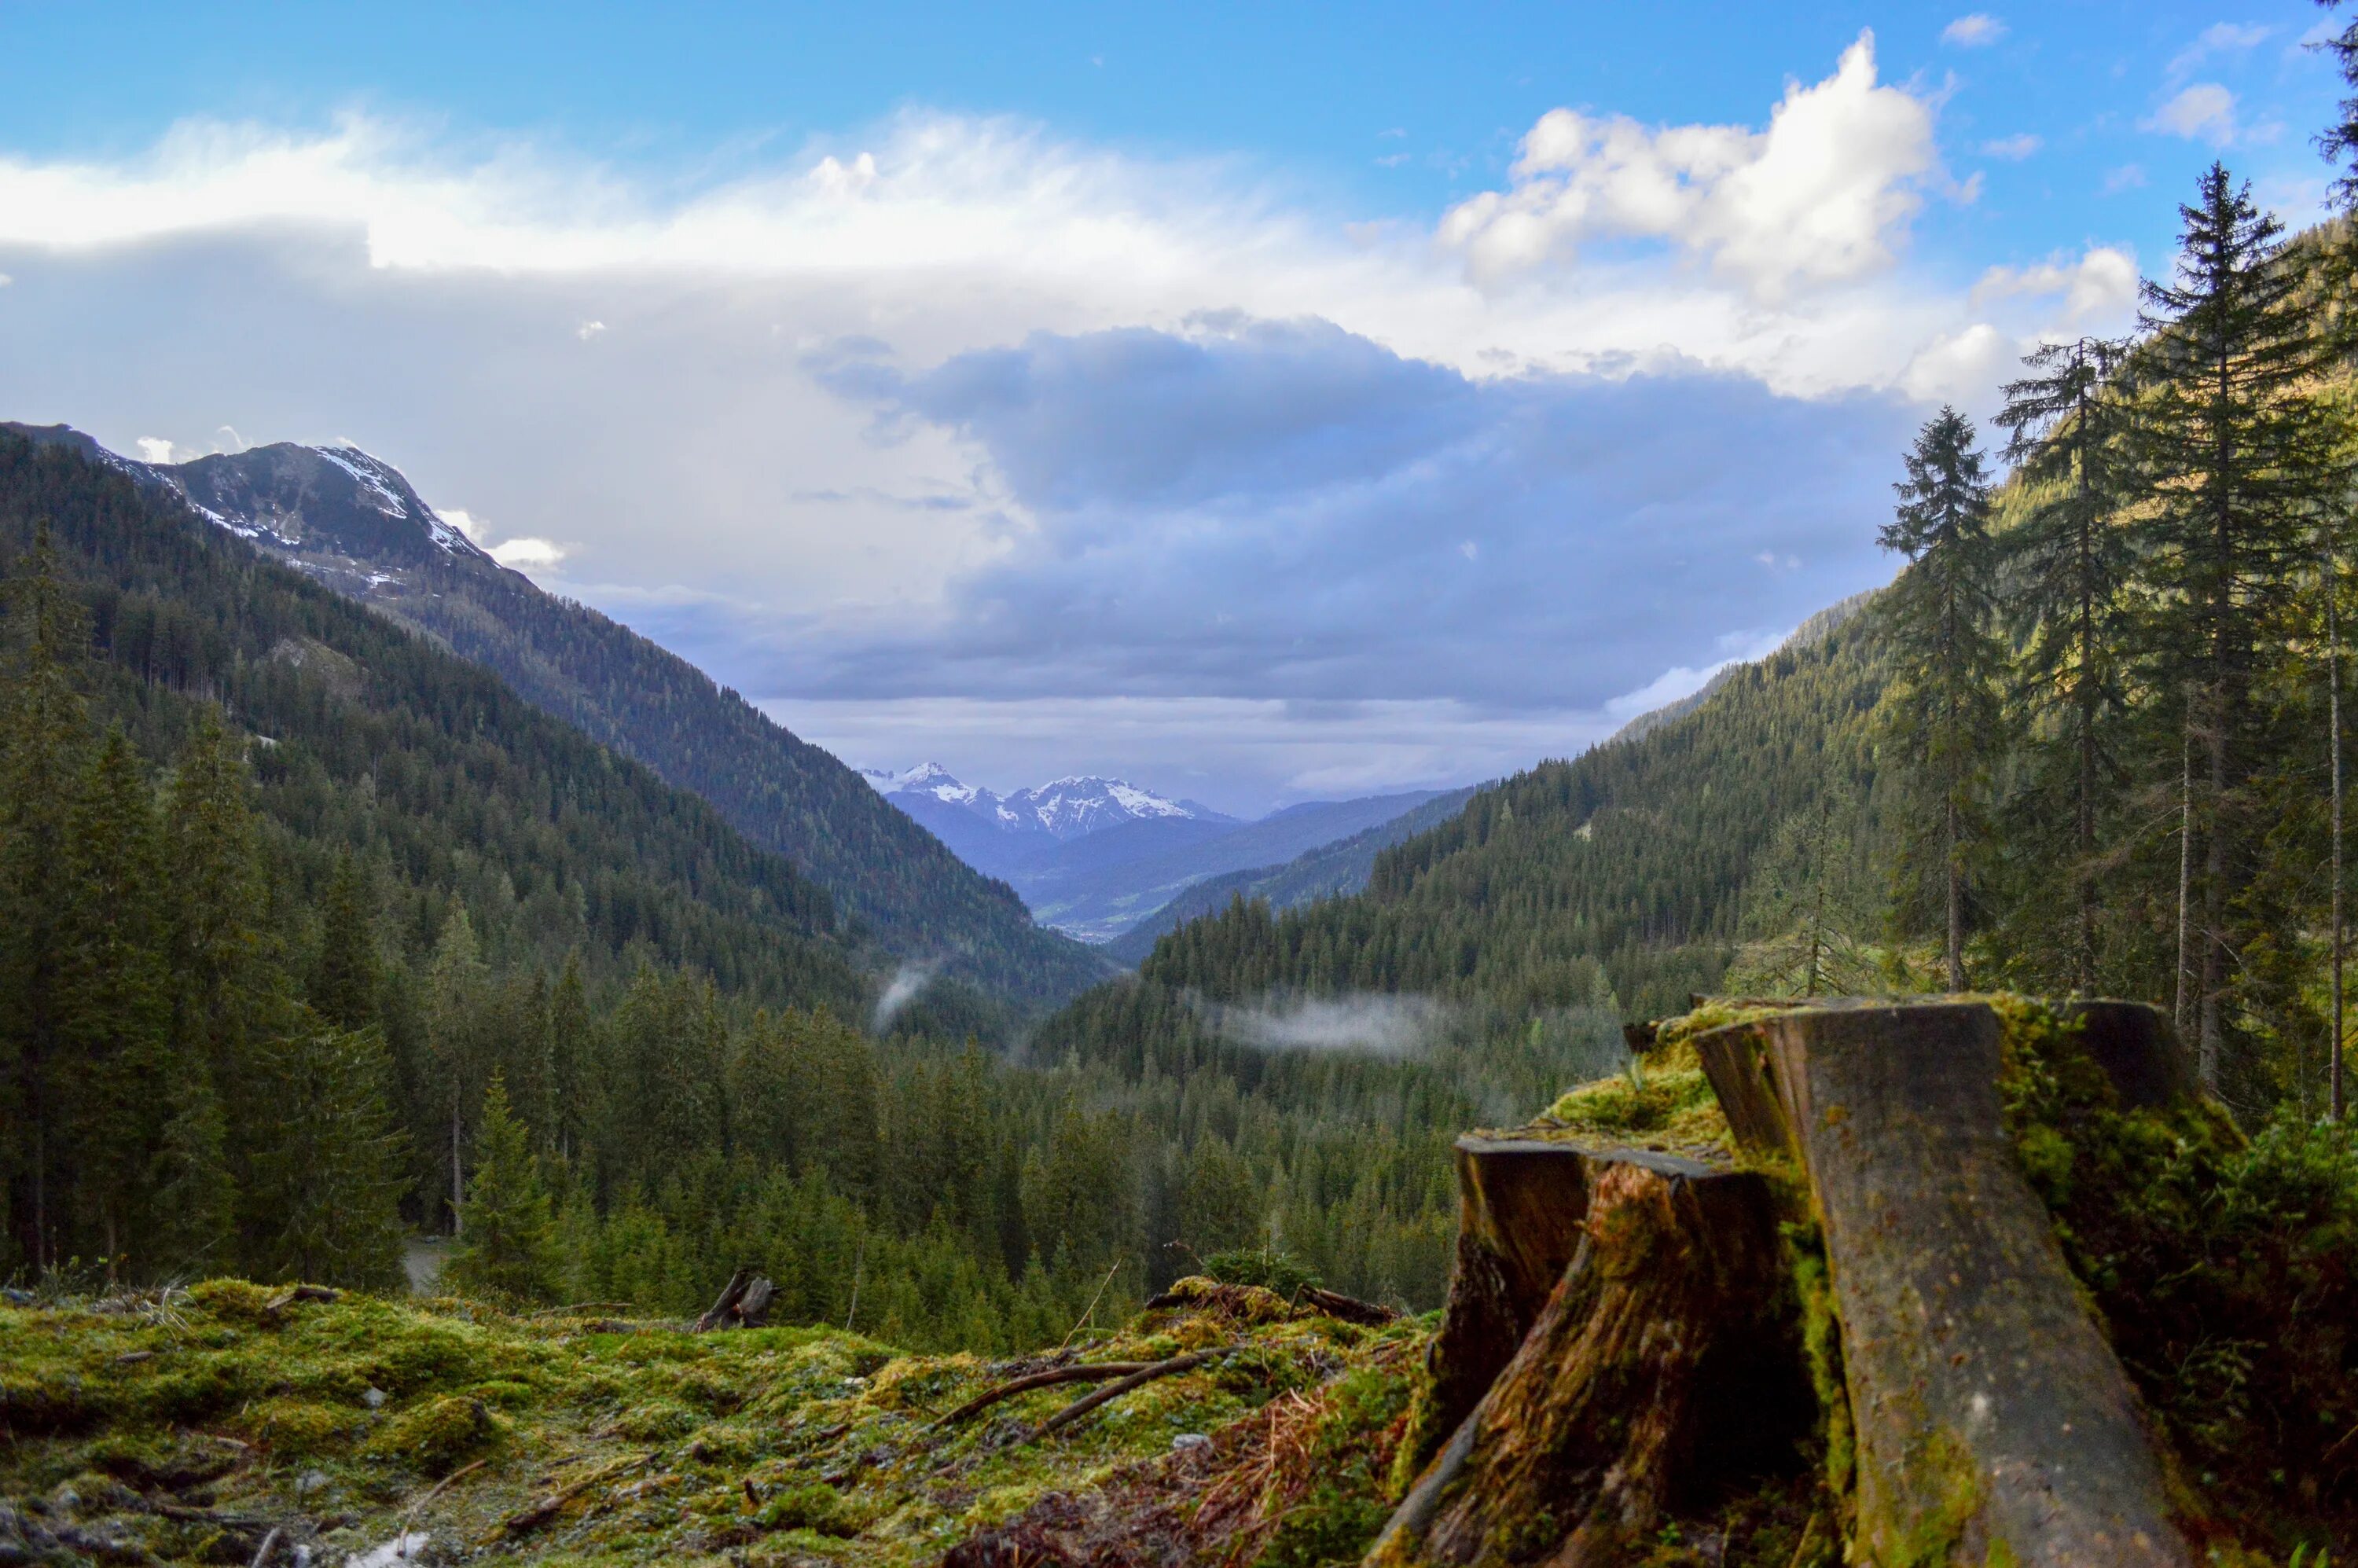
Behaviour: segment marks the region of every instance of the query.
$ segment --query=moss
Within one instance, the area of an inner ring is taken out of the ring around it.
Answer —
[[[1732,1147],[1727,1123],[1691,1045],[1678,1044],[1635,1060],[1628,1075],[1578,1086],[1559,1098],[1543,1117],[1541,1124],[1559,1130],[1693,1155],[1723,1155]]]
[[[696,1411],[674,1400],[660,1400],[640,1405],[625,1411],[613,1422],[612,1430],[619,1435],[636,1443],[665,1443],[683,1436],[701,1426],[704,1419]]]
[[[352,1411],[296,1398],[281,1397],[262,1400],[249,1407],[235,1422],[236,1431],[265,1449],[276,1460],[307,1458],[330,1450],[357,1423]]]
[[[440,1476],[503,1439],[509,1425],[481,1400],[460,1396],[439,1396],[400,1413],[367,1442],[363,1451],[369,1456],[398,1462],[425,1475]]]
[[[1402,1402],[1429,1323],[1347,1330],[1249,1295],[1242,1321],[1207,1299],[1112,1332],[1091,1356],[1151,1361],[1195,1344],[1241,1346],[1227,1362],[1140,1388],[1073,1431],[1044,1443],[1010,1441],[1078,1391],[1043,1388],[957,1428],[935,1429],[933,1417],[1037,1363],[898,1355],[873,1342],[824,1329],[588,1335],[578,1324],[513,1317],[471,1304],[347,1297],[268,1314],[264,1290],[213,1287],[176,1329],[85,1310],[0,1310],[0,1406],[66,1417],[42,1432],[14,1423],[0,1448],[0,1498],[47,1498],[66,1482],[138,1553],[176,1562],[227,1554],[218,1530],[105,1502],[113,1487],[243,1518],[337,1518],[348,1522],[319,1544],[329,1561],[368,1552],[407,1524],[444,1541],[477,1541],[537,1497],[610,1470],[546,1523],[517,1530],[503,1548],[525,1561],[853,1563],[882,1568],[930,1568],[956,1541],[1053,1497],[1190,1512],[1203,1487],[1164,1477],[1178,1435],[1225,1433],[1369,1371],[1337,1404],[1363,1411],[1344,1423],[1370,1444],[1360,1461],[1339,1438],[1307,1481],[1293,1550],[1304,1563],[1380,1513],[1384,1438],[1364,1430],[1390,1399]],[[204,1409],[200,1422],[159,1414],[166,1409]]]

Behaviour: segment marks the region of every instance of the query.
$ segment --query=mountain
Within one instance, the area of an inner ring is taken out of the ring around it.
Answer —
[[[1249,823],[1119,780],[1090,776],[1067,778],[1003,795],[963,783],[938,763],[929,762],[903,771],[863,770],[863,774],[888,800],[931,830],[970,864],[1013,885],[1038,919],[1087,941],[1108,941],[1156,916],[1174,898],[1205,880],[1279,863],[1399,818],[1435,798],[1432,791],[1297,804]]]
[[[1077,943],[1035,925],[1014,891],[979,873],[827,752],[800,740],[689,664],[596,611],[547,592],[497,563],[426,503],[394,467],[354,449],[278,444],[167,466],[124,460],[70,427],[3,426],[35,441],[65,446],[185,503],[222,529],[329,588],[413,627],[494,672],[529,702],[707,800],[755,846],[785,855],[834,896],[847,915],[888,951],[1030,1006],[1055,1001],[1102,978],[1107,965]]]
[[[594,971],[627,971],[639,956],[708,971],[724,989],[772,1002],[825,1003],[860,1015],[874,993],[876,960],[845,932],[834,899],[785,858],[751,844],[706,803],[525,703],[491,674],[248,548],[168,494],[79,442],[36,444],[0,430],[0,576],[13,577],[45,522],[66,581],[92,622],[92,704],[155,762],[170,757],[203,697],[221,701],[255,741],[250,755],[278,875],[295,889],[316,894],[341,850],[373,868],[386,902],[428,946],[453,898],[464,898],[486,955],[555,968],[578,949]]]
[[[1201,806],[1171,800],[1122,780],[1093,776],[1068,777],[1004,795],[962,783],[939,763],[928,762],[902,772],[863,768],[860,775],[897,807],[931,828],[967,860],[988,874],[1004,876],[1050,845],[1069,842],[1132,822],[1235,822]]]

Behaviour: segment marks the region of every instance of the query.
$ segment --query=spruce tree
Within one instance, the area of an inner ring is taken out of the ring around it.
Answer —
[[[2315,492],[2314,409],[2303,384],[2318,367],[2318,351],[2296,269],[2282,265],[2281,229],[2217,163],[2202,177],[2196,203],[2180,208],[2184,225],[2174,282],[2145,284],[2141,323],[2152,336],[2136,373],[2142,390],[2136,449],[2154,502],[2140,523],[2143,576],[2149,600],[2148,680],[2175,700],[2182,727],[2180,1013],[2195,1026],[2202,1080],[2216,1087],[2222,1075],[2228,977],[2238,935],[2229,927],[2238,894],[2252,878],[2243,787],[2255,772],[2254,687],[2266,633],[2287,611],[2302,537],[2301,514]]]
[[[2103,723],[2124,701],[2121,664],[2126,621],[2123,589],[2132,564],[2132,542],[2115,517],[2122,502],[2125,406],[2108,387],[2127,350],[2121,341],[2086,336],[2040,346],[2023,362],[2035,373],[2007,384],[2000,422],[2011,431],[2006,454],[2030,499],[2005,544],[2017,577],[2006,608],[2025,652],[2017,678],[2033,719],[2059,720],[2057,749],[2068,758],[2076,928],[2070,966],[2071,987],[2086,995],[2096,984],[2098,903],[2096,860],[2105,774],[2100,737]]]
[[[166,1117],[163,1091],[171,1075],[161,925],[157,916],[160,869],[154,795],[145,765],[118,726],[108,732],[78,797],[70,822],[70,892],[57,1001],[66,1072],[60,1077],[71,1103],[62,1119],[77,1154],[77,1202],[112,1270],[126,1260],[145,1264],[152,1227],[168,1227],[172,1217],[157,1210],[150,1186]]]
[[[579,948],[568,951],[549,1000],[551,1126],[546,1130],[544,1141],[560,1160],[570,1162],[581,1156],[599,1120],[598,1055]]]
[[[265,1014],[275,997],[260,916],[266,904],[261,852],[241,738],[229,728],[217,706],[204,704],[179,756],[166,803],[163,837],[175,1041],[200,1054],[220,1092],[234,1105],[251,1104],[243,1082],[249,1044],[265,1025]]]
[[[1893,522],[1882,528],[1878,541],[1910,562],[1886,598],[1896,678],[1886,699],[1888,730],[1906,757],[1925,809],[1917,818],[1916,845],[1938,869],[1943,913],[1945,977],[1950,990],[1964,989],[1963,940],[1971,855],[1982,825],[1991,750],[1999,736],[1997,683],[2006,665],[2003,650],[1991,632],[1993,548],[1988,529],[1988,485],[1973,424],[1954,409],[1945,407],[1924,426],[1905,461],[1908,477],[1894,487],[1900,499]]]
[[[320,944],[308,989],[308,1000],[314,1011],[337,1028],[350,1032],[367,1028],[377,1022],[380,972],[367,880],[357,860],[348,851],[340,855],[323,901]]]
[[[550,1198],[528,1129],[513,1116],[503,1076],[494,1071],[490,1079],[476,1132],[475,1170],[468,1189],[459,1238],[448,1266],[447,1278],[455,1288],[521,1302],[546,1298],[556,1287],[555,1227]]]
[[[5,1140],[12,1236],[22,1259],[39,1269],[56,1261],[64,1212],[65,1149],[59,1137],[64,1075],[59,986],[67,945],[70,817],[82,784],[90,720],[80,685],[89,633],[82,610],[63,578],[44,521],[27,567],[10,585],[4,685],[0,685],[0,1049],[12,1117],[24,1134]]]
[[[454,1236],[464,1227],[464,1109],[481,1069],[482,1054],[477,1035],[488,976],[464,902],[454,900],[436,944],[428,973],[427,1017],[428,1045],[439,1081],[438,1096],[448,1114],[447,1167],[449,1209]]]
[[[246,1203],[254,1233],[249,1249],[263,1277],[376,1289],[395,1288],[403,1280],[401,1203],[406,1151],[385,1102],[385,1050],[375,1030],[297,1029],[262,1046],[259,1078],[272,1112],[258,1122]]]
[[[2316,144],[2326,159],[2344,165],[2336,176],[2335,193],[2346,211],[2358,211],[2358,19],[2353,19],[2319,44],[2332,58],[2353,92],[2339,103],[2339,121],[2319,135]],[[2320,0],[2328,9],[2338,9],[2342,0]]]

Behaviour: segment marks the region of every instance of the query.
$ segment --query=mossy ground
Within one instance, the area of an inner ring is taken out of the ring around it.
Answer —
[[[356,1295],[270,1309],[275,1292],[219,1281],[181,1293],[0,1312],[0,1551],[74,1560],[248,1562],[268,1528],[330,1564],[411,1531],[431,1538],[428,1556],[601,1563],[930,1564],[979,1530],[1039,1515],[1043,1503],[1097,1509],[1110,1529],[1137,1509],[1221,1544],[1206,1561],[1303,1565],[1353,1561],[1383,1516],[1379,1490],[1426,1332],[1415,1320],[1371,1330],[1303,1313],[1248,1323],[1186,1307],[1156,1313],[1066,1354],[1076,1359],[1152,1360],[1197,1347],[1235,1346],[1232,1356],[1136,1390],[1066,1433],[1032,1443],[1030,1429],[1085,1390],[1053,1386],[1002,1402],[958,1428],[936,1429],[936,1416],[1044,1359],[991,1363],[968,1355],[918,1357],[825,1328],[705,1334],[557,1315],[519,1318],[463,1300],[417,1302]],[[541,1523],[501,1534],[501,1523],[541,1498],[598,1476]]]

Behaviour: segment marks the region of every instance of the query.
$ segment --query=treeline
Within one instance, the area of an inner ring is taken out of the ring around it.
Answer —
[[[1886,543],[1910,562],[1877,611],[1893,667],[1877,732],[1899,789],[1891,840],[1890,928],[1938,942],[1941,983],[2142,996],[2173,1007],[2207,1081],[2244,1110],[2338,1111],[2343,881],[2341,838],[2342,632],[2353,606],[2346,527],[2358,481],[2347,308],[2354,255],[2346,224],[2289,243],[2223,167],[2212,167],[2189,206],[2172,276],[2145,285],[2139,340],[2055,342],[2032,353],[2001,415],[2016,471],[1996,494],[1971,421],[1945,409],[1919,436]]]
[[[1064,1024],[1039,1034],[1023,1066],[974,1046],[954,987],[929,989],[881,1041],[862,1033],[882,961],[837,929],[826,893],[734,836],[707,807],[521,704],[481,671],[254,556],[235,540],[75,455],[0,441],[0,1113],[7,1220],[0,1275],[73,1269],[141,1281],[227,1272],[399,1288],[404,1238],[457,1230],[454,1281],[533,1300],[616,1301],[645,1312],[690,1313],[742,1261],[780,1281],[784,1319],[852,1323],[908,1344],[1017,1346],[1064,1336],[1098,1296],[1099,1319],[1223,1252],[1406,1305],[1437,1303],[1449,1267],[1455,1201],[1449,1142],[1466,1125],[1518,1119],[1555,1094],[1613,1033],[1604,1012],[1535,1033],[1469,1013],[1422,1021],[1430,1048],[1412,1056],[1244,1045],[1242,1022],[1157,998],[1145,1032],[1182,1031],[1187,1050],[1152,1060],[1085,1054]]]

